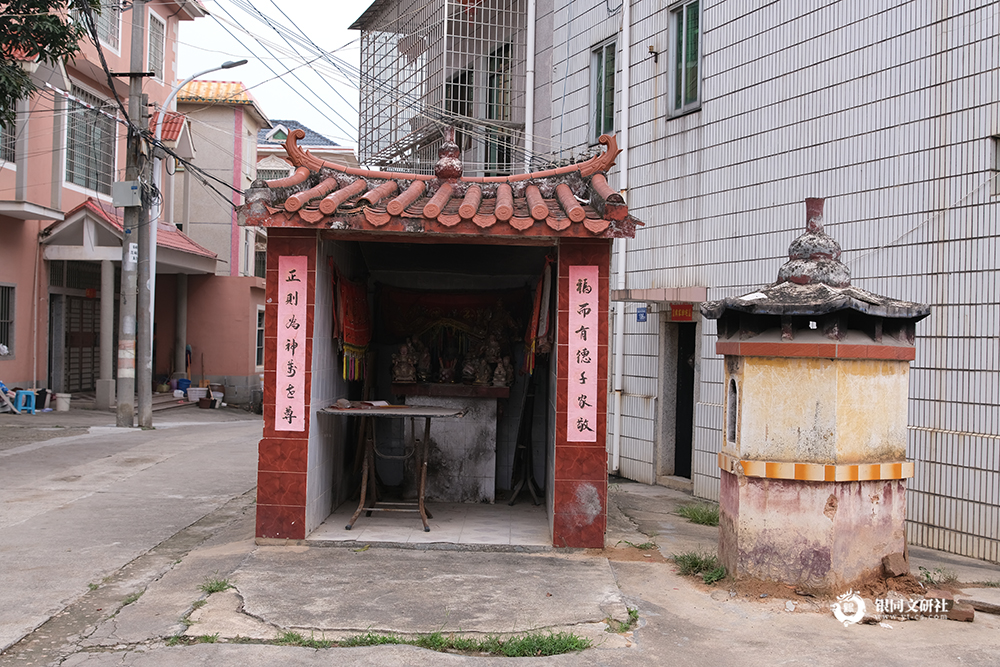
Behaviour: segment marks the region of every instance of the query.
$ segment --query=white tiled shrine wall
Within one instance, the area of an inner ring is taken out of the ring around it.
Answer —
[[[320,241],[317,248],[314,315],[313,319],[310,410],[311,408],[308,454],[306,517],[306,534],[310,532],[322,523],[336,506],[345,500],[347,483],[341,478],[353,476],[353,472],[343,470],[344,447],[354,447],[355,442],[347,442],[348,419],[326,415],[317,415],[317,410],[332,404],[338,399],[348,397],[347,383],[343,378],[338,342],[332,336],[333,297],[332,278],[328,257],[347,275],[352,275],[354,258],[349,244]]]
[[[646,224],[628,244],[628,289],[707,286],[709,300],[740,294],[773,281],[792,240],[804,230],[804,198],[827,197],[826,229],[841,245],[856,286],[892,297],[929,303],[933,314],[918,325],[917,356],[911,367],[910,455],[918,471],[909,485],[909,537],[912,543],[1000,561],[1000,320],[998,140],[1000,133],[1000,21],[995,2],[860,2],[759,3],[710,0],[702,2],[702,106],[700,111],[669,120],[667,90],[671,71],[667,3],[633,3],[629,211]],[[621,24],[621,13],[609,14],[605,2],[556,0],[550,12],[553,28],[551,137],[568,153],[588,146],[590,50]],[[649,480],[656,405],[656,381],[646,376],[646,334],[627,316],[626,401],[621,471],[644,481]],[[715,322],[703,321],[699,384],[696,390],[693,478],[695,495],[716,499],[719,490],[716,460],[722,425],[722,359],[714,354]],[[647,47],[660,51],[656,62]]]

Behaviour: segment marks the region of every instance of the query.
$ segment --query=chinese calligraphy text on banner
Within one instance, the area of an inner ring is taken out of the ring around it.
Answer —
[[[567,440],[573,442],[597,442],[597,433],[598,320],[600,311],[598,300],[598,266],[569,266],[569,364],[567,411],[568,416]]]
[[[306,290],[308,265],[306,256],[278,256],[277,353],[275,400],[275,431],[305,431],[305,385],[307,298]]]

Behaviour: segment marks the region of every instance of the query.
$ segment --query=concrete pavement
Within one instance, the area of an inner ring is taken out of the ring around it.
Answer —
[[[440,654],[407,646],[313,649],[271,643],[290,629],[308,637],[336,639],[370,630],[406,634],[440,631],[478,635],[527,631],[571,631],[593,639],[596,647],[579,654],[516,660],[549,665],[662,664],[843,664],[862,655],[891,665],[1000,664],[1000,616],[978,613],[974,624],[932,620],[844,628],[820,603],[793,594],[752,599],[678,575],[668,556],[689,551],[714,551],[718,529],[689,524],[673,512],[691,497],[668,489],[628,483],[610,485],[607,550],[512,553],[297,546],[257,546],[253,541],[256,449],[261,420],[235,410],[188,410],[161,414],[153,431],[109,428],[112,415],[76,410],[33,416],[0,415],[0,644],[0,665],[102,666],[329,664],[388,665],[510,663],[509,659]],[[928,550],[911,549],[912,566],[956,572],[963,581],[1000,581],[1000,566]],[[627,620],[627,607],[639,609],[639,626],[623,634],[607,632],[607,619]],[[198,588],[213,578],[235,586],[209,595]],[[968,592],[984,599],[1000,589],[969,587]],[[658,550],[638,550],[633,545],[655,540]]]

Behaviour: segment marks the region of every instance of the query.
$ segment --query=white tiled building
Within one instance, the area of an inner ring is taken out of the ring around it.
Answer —
[[[790,242],[804,230],[806,197],[826,197],[826,229],[841,245],[855,285],[891,297],[929,303],[933,314],[918,325],[917,357],[911,368],[909,457],[916,461],[916,475],[909,483],[909,542],[991,560],[1000,560],[1000,146],[1000,12],[995,1],[852,0],[764,3],[730,0],[610,3],[599,0],[539,0],[537,5],[536,82],[533,135],[552,138],[552,158],[569,158],[589,149],[600,132],[615,131],[627,149],[628,179],[613,173],[626,190],[631,213],[646,224],[627,245],[624,296],[624,352],[618,467],[623,476],[645,482],[688,476],[698,497],[718,497],[717,459],[723,419],[722,358],[715,354],[714,321],[701,320],[695,306],[692,324],[683,321],[683,304],[744,293],[774,281]],[[623,63],[629,67],[628,114],[624,114]]]

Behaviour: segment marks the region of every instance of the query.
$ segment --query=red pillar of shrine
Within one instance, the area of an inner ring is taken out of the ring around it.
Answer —
[[[610,240],[563,241],[559,245],[558,270],[557,367],[552,502],[552,530],[553,546],[561,547],[603,548],[606,525],[607,491],[607,459],[606,444],[607,422],[609,281],[611,248]],[[569,276],[571,267],[597,267],[598,283],[594,292],[598,297],[596,310],[597,344],[593,367],[596,374],[596,414],[595,437],[593,441],[571,440],[571,430],[577,423],[570,424],[570,403],[572,390],[576,388],[570,377],[571,353],[570,309],[575,299]]]
[[[312,339],[315,297],[317,238],[313,230],[271,229],[268,236],[265,302],[265,370],[263,399],[264,431],[259,446],[257,493],[256,538],[305,539],[307,488],[308,444],[312,410],[310,399],[311,391]],[[304,405],[301,430],[278,430],[276,410],[277,359],[281,326],[278,320],[280,282],[278,272],[279,259],[283,257],[306,257],[308,270],[305,283],[306,305],[306,320],[301,335],[305,343],[304,384]]]

